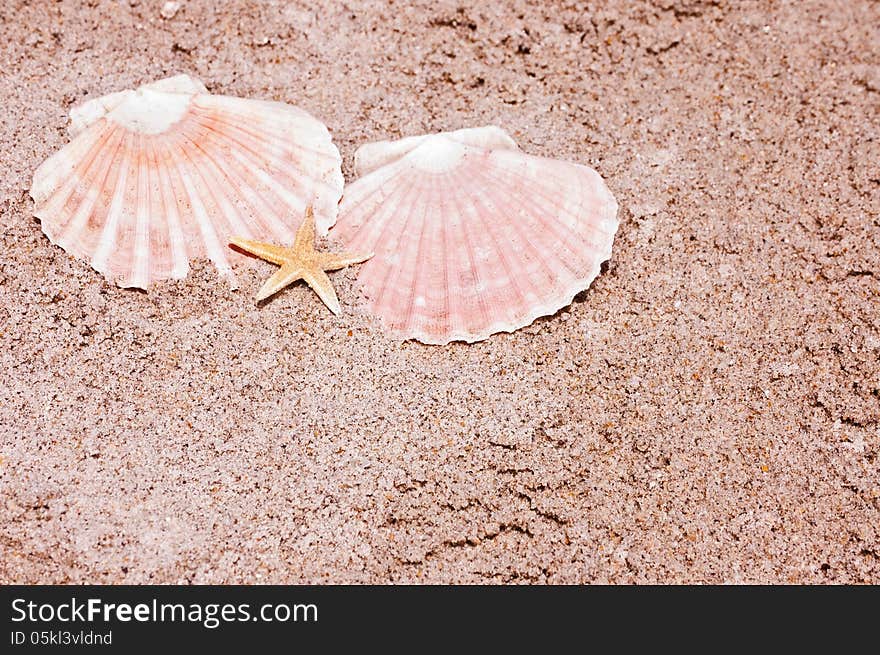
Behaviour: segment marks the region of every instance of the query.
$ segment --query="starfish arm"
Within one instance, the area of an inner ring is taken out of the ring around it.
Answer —
[[[289,259],[289,249],[281,246],[245,239],[238,237],[230,237],[230,244],[234,245],[238,248],[267,261],[280,265],[283,265],[286,260]]]
[[[312,269],[314,270],[303,271],[302,277],[317,294],[329,309],[337,316],[341,313],[341,307],[338,299],[329,277],[321,269]]]
[[[258,292],[256,298],[257,302],[265,299],[273,295],[293,282],[303,278],[303,271],[299,266],[293,265],[285,265],[277,271],[266,281]]]
[[[298,251],[312,251],[314,247],[316,229],[313,209],[311,205],[306,208],[304,218],[297,231],[293,248]]]
[[[320,266],[326,271],[334,271],[354,264],[358,264],[368,260],[373,256],[373,253],[366,254],[344,253],[319,253]]]

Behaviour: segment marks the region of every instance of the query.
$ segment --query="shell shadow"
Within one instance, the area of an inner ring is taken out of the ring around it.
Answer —
[[[590,287],[579,292],[574,296],[570,304],[561,307],[553,314],[541,316],[535,319],[530,325],[542,325],[547,322],[557,319],[559,315],[564,311],[569,310],[576,305],[586,302],[589,298],[593,286],[592,282]],[[599,274],[597,278],[607,273],[610,265],[609,260],[601,263]]]

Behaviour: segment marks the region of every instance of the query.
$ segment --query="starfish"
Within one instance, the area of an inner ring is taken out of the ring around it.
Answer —
[[[334,315],[339,315],[341,311],[340,303],[330,280],[324,271],[331,271],[366,261],[373,254],[363,255],[359,254],[319,252],[315,250],[315,223],[313,209],[311,205],[306,208],[304,218],[296,234],[292,248],[235,237],[230,238],[230,243],[240,249],[267,261],[280,265],[280,269],[267,280],[258,292],[256,298],[257,302],[266,299],[292,283],[302,279],[313,289]]]

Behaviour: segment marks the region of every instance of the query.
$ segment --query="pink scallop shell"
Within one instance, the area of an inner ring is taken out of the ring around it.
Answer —
[[[31,193],[36,205],[34,211],[49,239],[77,257],[88,259],[93,267],[120,286],[146,288],[155,280],[187,277],[190,259],[207,257],[234,284],[230,259],[239,256],[226,246],[231,236],[291,243],[306,206],[314,203],[318,231],[325,234],[336,218],[342,188],[341,159],[326,127],[306,112],[286,104],[208,94],[201,83],[186,76],[177,76],[133,90],[120,91],[88,102],[71,111],[71,142],[41,165],[35,173]]]
[[[589,286],[611,254],[612,242],[618,226],[616,202],[596,170],[581,165],[523,154],[500,127],[483,127],[365,145],[355,154],[359,179],[345,188],[338,221],[330,233],[352,251],[376,253],[359,268],[358,279],[371,309],[395,335],[432,344],[482,340],[494,333],[518,329],[571,303],[575,295]]]

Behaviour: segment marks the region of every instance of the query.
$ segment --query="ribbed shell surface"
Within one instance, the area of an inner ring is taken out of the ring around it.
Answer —
[[[148,288],[154,280],[186,277],[191,259],[209,257],[220,273],[234,281],[229,260],[239,256],[227,246],[230,236],[290,243],[307,204],[314,203],[318,230],[323,234],[335,220],[342,188],[341,159],[325,126],[304,111],[285,104],[201,93],[185,94],[153,90],[143,96],[133,91],[108,96],[108,113],[76,127],[76,135],[69,144],[41,165],[35,174],[31,194],[35,202],[35,213],[49,239],[75,256],[88,259],[94,268],[121,286]],[[153,102],[158,112],[166,104],[184,108],[162,132],[138,131],[126,117],[141,111],[149,122],[153,107],[137,104]]]
[[[485,339],[495,332],[516,330],[565,306],[599,274],[601,263],[609,258],[617,225],[617,204],[597,172],[583,165],[526,155],[498,136],[500,129],[492,127],[435,135],[400,146],[401,142],[366,146],[368,173],[345,188],[338,222],[330,233],[349,249],[375,253],[374,257],[361,266],[358,278],[371,309],[395,335],[434,344]]]

